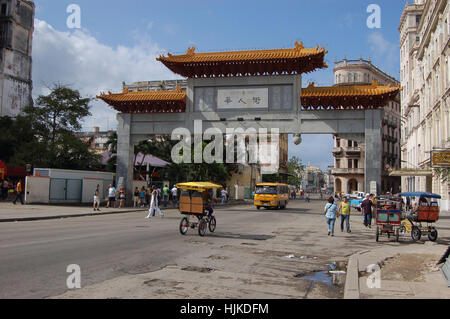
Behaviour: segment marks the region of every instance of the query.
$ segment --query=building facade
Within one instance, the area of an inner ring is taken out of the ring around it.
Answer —
[[[402,14],[399,27],[400,37],[401,83],[404,89],[402,93],[402,115],[403,119],[402,132],[402,168],[405,172],[402,177],[402,191],[425,191],[437,193],[442,196],[441,208],[449,210],[449,191],[448,182],[444,182],[438,177],[433,175],[431,164],[431,150],[448,150],[450,134],[449,112],[450,106],[450,6],[447,0],[415,0],[413,4],[407,4]]]
[[[99,127],[94,127],[94,130],[90,132],[79,132],[75,133],[77,137],[78,137],[84,142],[88,142],[90,146],[89,147],[90,150],[95,152],[96,153],[100,154],[108,150],[106,145],[110,137],[114,132],[115,131],[100,131]]]
[[[355,141],[343,139],[335,136],[334,141],[333,155],[335,158],[335,165],[332,173],[335,179],[334,184],[335,192],[340,193],[351,193],[354,191],[367,191],[364,186],[365,174],[364,164],[365,162],[365,150],[364,145]],[[400,102],[398,98],[388,102],[384,107],[384,117],[382,120],[382,140],[383,150],[381,155],[382,159],[382,178],[381,191],[394,193],[400,191],[401,178],[389,176],[389,170],[400,167],[400,129],[401,117]],[[381,85],[399,86],[399,82],[372,64],[370,60],[347,60],[345,57],[344,60],[335,62],[334,74],[335,86],[341,87],[350,86],[364,86],[376,82]]]
[[[34,28],[34,15],[35,7],[33,2],[22,0],[0,0],[0,106],[0,116],[17,116],[27,106],[32,105],[32,40]]]

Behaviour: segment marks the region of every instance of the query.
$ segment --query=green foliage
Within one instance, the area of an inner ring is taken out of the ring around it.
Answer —
[[[73,133],[81,128],[81,118],[90,115],[89,108],[90,99],[81,97],[80,92],[61,85],[55,85],[49,95],[42,95],[37,98],[34,106],[29,106],[24,109],[24,116],[19,116],[14,119],[1,118],[0,122],[4,131],[0,140],[3,156],[12,165],[24,165],[29,163],[35,166],[71,169],[87,169],[99,167],[99,156],[89,151],[89,143],[83,142]]]
[[[288,167],[288,174],[290,174],[288,177],[288,184],[291,185],[296,186],[300,186],[302,181],[302,178],[300,174],[304,169],[304,165],[302,165],[301,160],[300,158],[293,156],[289,161],[287,165]]]

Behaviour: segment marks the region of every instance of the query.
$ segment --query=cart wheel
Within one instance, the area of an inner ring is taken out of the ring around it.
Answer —
[[[189,223],[187,218],[185,217],[181,220],[179,228],[181,234],[184,235],[186,234],[189,228]]]
[[[380,241],[379,240],[379,235],[380,231],[378,226],[377,225],[376,232],[376,242]]]
[[[413,241],[417,241],[420,240],[422,234],[420,229],[418,228],[420,227],[414,226],[412,229],[411,234],[411,238],[412,236]]]
[[[433,242],[437,240],[438,236],[438,232],[436,228],[432,227],[429,233],[428,232],[428,237],[430,241],[434,241]]]
[[[198,232],[201,237],[202,235],[202,237],[206,235],[207,227],[207,223],[205,219],[201,219],[199,222],[198,228]]]
[[[398,227],[395,232],[395,238],[396,242],[399,242],[400,230]]]
[[[211,216],[211,218],[209,222],[209,228],[210,232],[214,232],[216,228],[216,218],[213,216]]]

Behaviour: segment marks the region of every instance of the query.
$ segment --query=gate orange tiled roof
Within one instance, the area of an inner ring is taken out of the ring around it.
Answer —
[[[184,55],[173,55],[169,53],[168,56],[160,56],[157,60],[161,62],[174,72],[187,77],[211,77],[249,75],[297,74],[314,71],[315,69],[328,67],[324,61],[324,55],[328,52],[323,48],[306,49],[301,42],[295,42],[295,47],[290,49],[257,50],[203,53],[195,53],[195,47],[190,47]]]

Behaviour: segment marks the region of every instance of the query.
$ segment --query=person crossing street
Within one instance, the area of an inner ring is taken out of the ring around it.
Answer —
[[[164,213],[160,210],[159,205],[158,194],[157,187],[155,186],[152,187],[151,200],[150,205],[149,212],[148,216],[145,218],[149,219],[155,215],[155,210],[158,211],[159,214],[161,218],[164,217]]]

